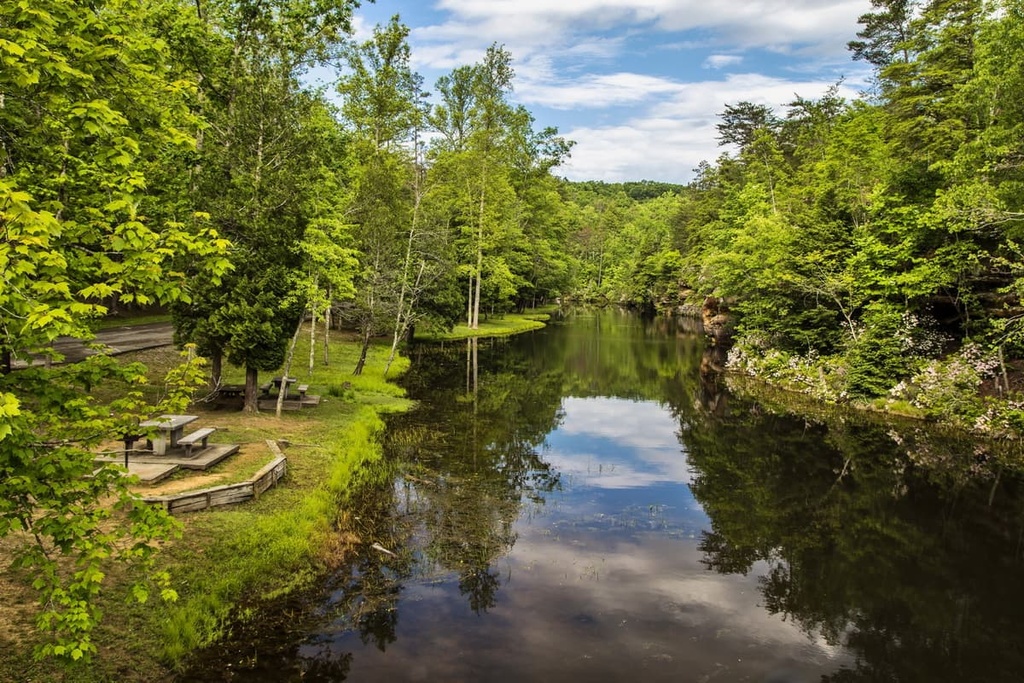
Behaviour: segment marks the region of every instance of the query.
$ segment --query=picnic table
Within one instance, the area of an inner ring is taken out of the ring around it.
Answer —
[[[265,383],[261,388],[264,393],[270,393],[271,389],[279,390],[284,383],[286,395],[289,387],[299,381],[295,378],[285,377],[276,377]]]
[[[237,398],[243,396],[245,391],[245,384],[224,384],[217,387],[216,392],[218,396],[228,398]]]
[[[154,455],[165,455],[168,449],[176,447],[184,432],[184,427],[194,421],[199,419],[199,416],[191,415],[169,415],[165,414],[151,420],[144,421],[139,424],[140,428],[156,428],[160,431],[156,437],[151,439]]]

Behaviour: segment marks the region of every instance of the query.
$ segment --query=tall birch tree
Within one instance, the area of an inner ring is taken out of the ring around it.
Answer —
[[[356,236],[361,258],[355,313],[361,336],[361,350],[354,373],[361,374],[372,338],[392,326],[391,362],[402,333],[412,324],[417,300],[424,286],[443,272],[438,252],[425,247],[430,234],[423,222],[424,172],[418,155],[426,115],[421,77],[410,68],[409,30],[396,14],[386,26],[377,26],[371,39],[346,51],[347,71],[339,81],[338,90],[345,97],[341,112],[356,131],[357,179],[349,212],[356,224]]]

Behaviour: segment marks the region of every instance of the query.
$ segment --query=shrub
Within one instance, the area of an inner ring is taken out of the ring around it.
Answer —
[[[861,321],[859,334],[850,340],[846,353],[846,364],[848,368],[848,389],[851,395],[865,397],[885,396],[896,381],[911,376],[928,359],[938,355],[947,341],[930,320],[916,313],[901,311],[882,303],[875,303],[868,307]]]
[[[976,344],[968,343],[957,353],[945,359],[930,362],[908,380],[900,382],[889,391],[893,400],[907,400],[930,418],[953,423],[973,428],[986,410],[985,404],[978,392],[983,380],[993,375],[999,363],[992,353],[986,352]]]
[[[728,354],[727,367],[778,385],[786,389],[806,393],[820,400],[837,402],[847,399],[845,369],[841,360],[834,357],[820,356],[814,349],[803,355],[766,348],[766,340],[753,334],[737,341]]]

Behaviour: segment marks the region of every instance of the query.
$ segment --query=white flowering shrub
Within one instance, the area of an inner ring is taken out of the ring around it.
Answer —
[[[911,312],[904,312],[901,316],[896,332],[897,338],[903,351],[919,358],[935,358],[939,356],[950,341],[948,336],[939,330],[934,318]]]
[[[973,427],[986,410],[985,402],[978,392],[984,380],[993,376],[998,366],[998,360],[991,352],[987,352],[975,343],[968,343],[958,352],[944,359],[929,362],[909,380],[901,381],[889,391],[891,400],[905,400],[923,412],[927,417],[968,427]]]
[[[998,438],[1018,438],[1024,435],[1024,395],[998,400],[982,396],[980,390],[985,380],[995,377],[999,368],[998,356],[975,343],[967,343],[956,353],[943,359],[927,361],[910,377],[899,382],[889,390],[885,403],[889,409],[906,412],[908,405],[928,418]],[[736,341],[728,353],[726,366],[729,370],[761,379],[783,388],[807,394],[824,401],[835,403],[849,400],[848,385],[850,379],[845,359],[841,356],[822,356],[813,351],[803,354],[788,353],[768,347],[768,340],[749,333]],[[919,444],[911,450],[917,459],[930,462],[936,458],[925,444]],[[934,346],[927,349],[934,353],[946,340],[933,336]]]
[[[984,433],[994,438],[1020,438],[1024,433],[1024,399],[1018,398],[1002,401],[991,400],[986,403],[985,410],[976,419],[973,425],[974,430]]]
[[[820,400],[834,402],[846,400],[845,373],[840,359],[833,357],[823,357],[813,350],[804,355],[767,348],[764,340],[752,335],[747,335],[736,342],[729,352],[727,358],[727,368],[773,383],[783,388],[808,394]]]

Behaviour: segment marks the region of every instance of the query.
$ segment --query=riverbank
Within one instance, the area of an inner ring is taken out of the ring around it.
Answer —
[[[543,328],[553,312],[557,311],[557,307],[553,306],[522,313],[507,313],[488,317],[480,323],[478,329],[472,329],[466,325],[456,325],[450,332],[434,333],[417,333],[415,337],[417,341],[429,342],[452,341],[478,337],[483,338],[509,336],[537,329]]]
[[[213,440],[258,447],[268,438],[287,442],[288,475],[282,486],[248,504],[180,517],[183,537],[166,545],[157,569],[168,572],[178,600],[163,604],[155,592],[145,605],[130,602],[127,581],[120,581],[119,567],[108,569],[109,588],[103,604],[104,617],[94,636],[100,653],[89,666],[66,670],[48,661],[35,662],[30,654],[37,637],[33,621],[35,595],[26,576],[4,572],[3,602],[19,607],[3,614],[8,641],[0,649],[0,680],[71,681],[164,681],[187,660],[188,654],[213,642],[230,630],[232,623],[254,613],[261,601],[301,588],[321,574],[352,539],[339,532],[341,510],[338,503],[380,454],[374,438],[383,425],[381,414],[410,407],[401,389],[381,375],[388,349],[374,345],[362,376],[351,376],[359,350],[355,342],[333,342],[329,367],[318,362],[307,383],[324,401],[318,409],[285,413],[279,420],[271,414],[246,415],[241,412],[207,409],[200,404],[193,411],[205,423],[219,428]],[[146,362],[156,391],[159,376],[177,360],[174,350],[166,347],[127,355],[125,360]],[[242,381],[241,370],[229,368],[225,382]],[[212,475],[247,464],[242,460],[223,464]],[[409,366],[405,358],[391,366],[395,377]],[[298,358],[308,358],[308,346],[298,349]],[[306,377],[305,369],[294,369],[295,374]]]
[[[352,530],[349,513],[341,503],[352,489],[382,473],[372,465],[381,458],[377,437],[383,426],[383,414],[408,409],[412,404],[393,380],[407,370],[409,359],[397,358],[385,380],[382,372],[390,349],[385,345],[372,345],[363,375],[351,376],[360,349],[356,341],[332,341],[330,366],[322,365],[319,348],[313,374],[306,375],[305,361],[309,356],[308,335],[301,335],[292,372],[323,398],[318,409],[286,412],[279,419],[268,413],[254,415],[197,406],[191,411],[218,431],[211,441],[241,444],[243,456],[203,475],[219,483],[257,465],[266,438],[283,442],[288,460],[288,474],[282,486],[247,504],[182,516],[182,538],[167,544],[160,557],[158,569],[169,573],[177,601],[161,603],[155,590],[147,604],[131,602],[128,583],[117,566],[109,569],[101,622],[94,636],[100,654],[87,666],[67,669],[48,661],[36,662],[30,653],[39,636],[34,626],[35,597],[30,578],[9,569],[0,574],[0,620],[0,680],[64,681],[77,682],[169,680],[188,663],[189,654],[218,641],[237,625],[258,617],[262,604],[308,587],[344,557],[348,547],[362,541]],[[175,350],[166,347],[130,353],[124,359],[146,363],[153,385],[146,390],[159,392],[159,377],[178,360]],[[542,327],[547,314],[527,314],[482,325],[478,336],[500,336]],[[224,382],[242,382],[242,370],[227,368]],[[191,487],[189,480],[171,481],[169,486]]]
[[[972,343],[965,343],[955,351],[936,358],[916,360],[910,371],[880,380],[879,387],[869,394],[855,391],[851,378],[856,371],[843,356],[822,357],[810,352],[805,356],[762,347],[741,338],[730,348],[724,366],[728,371],[810,399],[863,412],[878,413],[899,418],[911,418],[958,430],[979,440],[998,442],[1020,442],[1024,436],[1024,380],[1019,361],[1004,361],[1000,352]]]

